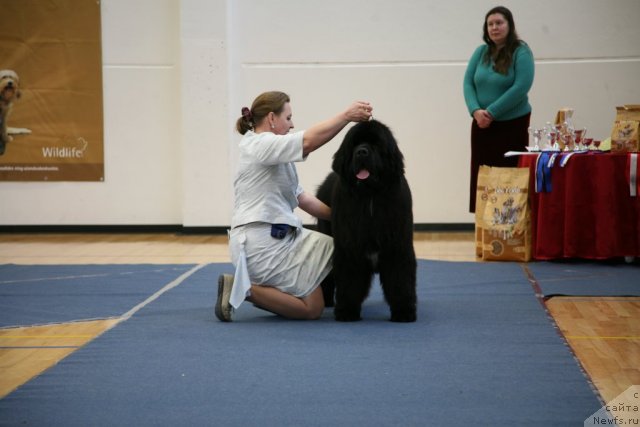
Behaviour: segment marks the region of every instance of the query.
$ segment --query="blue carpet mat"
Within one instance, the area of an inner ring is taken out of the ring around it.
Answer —
[[[32,266],[6,264],[0,266],[0,327],[19,326],[64,322],[120,316],[176,278],[193,267],[193,265],[44,265]]]
[[[578,262],[539,262],[527,264],[543,294],[546,297],[565,295],[576,296],[640,296],[640,264],[611,264],[600,262],[576,261]]]
[[[133,425],[142,426],[208,425],[225,426],[360,426],[579,425],[602,406],[533,292],[522,267],[512,263],[458,263],[419,261],[419,320],[413,324],[388,323],[388,310],[377,284],[365,304],[361,323],[335,323],[330,310],[317,322],[288,321],[245,304],[237,311],[234,323],[216,322],[212,310],[218,273],[231,271],[231,265],[211,263],[123,322],[0,401],[0,425],[93,426]]]

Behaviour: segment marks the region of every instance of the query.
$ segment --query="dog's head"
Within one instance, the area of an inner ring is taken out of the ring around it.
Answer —
[[[404,173],[404,158],[390,129],[379,121],[374,120],[358,123],[349,130],[334,157],[332,168],[346,185],[360,189],[376,190],[396,184]]]
[[[12,70],[0,70],[0,101],[5,104],[9,104],[15,99],[20,98],[19,82],[19,78],[16,72]]]

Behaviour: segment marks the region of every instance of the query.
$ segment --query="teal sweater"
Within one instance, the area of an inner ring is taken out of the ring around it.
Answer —
[[[526,44],[522,43],[514,52],[513,61],[506,76],[493,70],[493,61],[488,64],[484,63],[483,58],[488,46],[484,44],[477,48],[469,61],[465,74],[463,87],[465,100],[468,110],[471,116],[476,109],[485,109],[498,121],[511,120],[525,115],[532,111],[528,99],[528,92],[532,86],[534,75],[534,60],[532,52]]]

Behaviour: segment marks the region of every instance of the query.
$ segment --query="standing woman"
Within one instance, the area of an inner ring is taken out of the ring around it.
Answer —
[[[318,218],[330,219],[330,208],[300,186],[295,163],[305,161],[308,155],[332,139],[350,122],[370,120],[372,108],[368,102],[354,102],[344,111],[303,131],[293,132],[292,111],[288,94],[275,91],[260,94],[250,107],[242,107],[242,116],[237,120],[236,129],[243,136],[239,145],[239,165],[234,181],[234,209],[231,225],[229,246],[233,263],[236,267],[235,277],[227,274],[219,276],[215,313],[220,321],[231,321],[233,312],[245,299],[259,307],[288,318],[297,319],[318,319],[325,308],[322,290],[319,285],[330,271],[333,252],[333,241],[331,237],[303,228],[301,221],[293,211],[297,207]]]
[[[531,109],[528,99],[528,93],[532,85],[534,76],[534,59],[531,51],[526,43],[518,38],[512,14],[507,8],[499,6],[492,9],[486,14],[483,29],[483,39],[485,43],[477,48],[469,61],[464,78],[464,97],[469,112],[473,118],[471,130],[471,171],[469,212],[475,212],[477,176],[480,165],[507,167],[516,167],[518,161],[517,157],[504,158],[506,151],[524,151],[528,143],[528,128],[530,123]]]

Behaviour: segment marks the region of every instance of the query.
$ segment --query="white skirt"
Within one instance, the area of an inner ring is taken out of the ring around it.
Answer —
[[[277,239],[271,236],[271,223],[250,223],[230,230],[230,253],[236,272],[232,294],[232,304],[236,309],[248,294],[251,284],[274,287],[284,292],[300,298],[306,297],[316,289],[332,269],[333,239],[321,233],[302,228],[289,233],[282,239]]]

